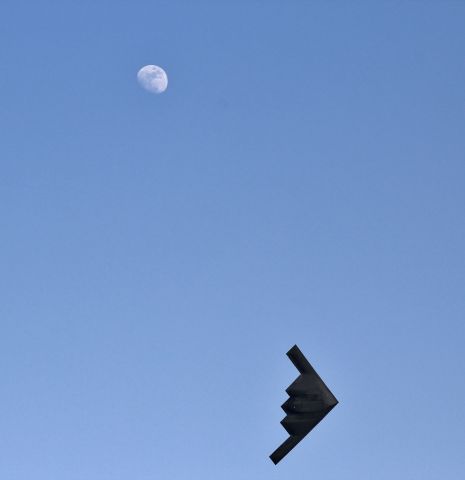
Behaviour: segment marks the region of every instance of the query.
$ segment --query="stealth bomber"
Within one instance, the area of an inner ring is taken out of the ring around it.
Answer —
[[[275,465],[282,460],[338,403],[338,401],[313,368],[298,347],[295,344],[287,353],[287,355],[299,372],[299,377],[285,390],[290,397],[281,407],[287,415],[281,422],[281,423],[290,436],[269,456]]]

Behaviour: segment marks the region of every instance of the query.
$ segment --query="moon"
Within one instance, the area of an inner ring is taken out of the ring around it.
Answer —
[[[138,81],[143,88],[152,93],[157,94],[163,93],[167,89],[168,83],[168,78],[166,73],[161,67],[154,65],[147,65],[138,70],[137,77]]]

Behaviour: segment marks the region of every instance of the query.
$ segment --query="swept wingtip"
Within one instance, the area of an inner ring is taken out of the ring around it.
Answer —
[[[274,457],[274,454],[271,454],[269,457],[273,463],[274,465],[278,465],[276,464],[280,461]]]
[[[287,355],[291,354],[292,352],[298,350],[296,351],[300,351],[299,347],[295,344],[288,350]]]

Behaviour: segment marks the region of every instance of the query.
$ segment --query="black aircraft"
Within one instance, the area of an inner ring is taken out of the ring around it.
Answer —
[[[289,438],[276,449],[270,456],[271,459],[275,465],[281,460],[338,404],[337,400],[296,345],[287,352],[287,355],[294,365],[299,370],[300,375],[286,390],[290,398],[281,406],[287,415],[281,422],[283,426],[289,434]]]

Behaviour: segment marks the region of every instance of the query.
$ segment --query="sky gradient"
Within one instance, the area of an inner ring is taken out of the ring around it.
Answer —
[[[0,83],[2,95],[0,110],[0,353],[2,396],[0,415],[0,478],[7,480],[129,480],[418,479],[463,479],[465,434],[465,3],[458,1],[237,1],[2,1],[0,8]],[[276,467],[267,457],[287,436],[280,422],[286,388],[298,374],[284,353],[297,343],[341,403]],[[169,76],[168,90],[155,96],[138,86],[136,72],[145,64],[161,65]]]

